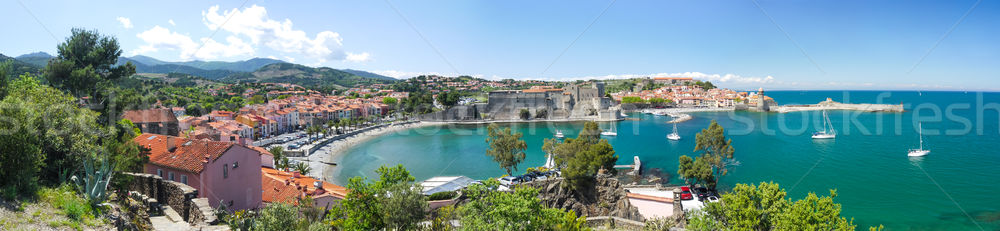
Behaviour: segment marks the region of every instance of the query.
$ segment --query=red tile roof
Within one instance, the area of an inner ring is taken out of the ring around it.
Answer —
[[[133,110],[124,112],[122,118],[127,119],[135,123],[170,123],[168,122],[177,123],[178,120],[170,109],[148,109],[146,110]]]
[[[310,177],[302,175],[294,178],[295,173],[277,170],[272,168],[262,167],[262,200],[267,203],[282,202],[286,203],[297,204],[299,199],[303,196],[308,195],[314,198],[331,196],[342,200],[347,194],[347,189],[343,187],[326,182],[320,181]],[[318,190],[314,185],[317,181],[321,182],[323,190]]]
[[[204,170],[205,161],[213,161],[219,157],[236,144],[229,142],[188,139],[180,137],[144,133],[133,139],[137,144],[150,149],[150,153],[149,158],[150,164],[177,169],[194,173],[199,173]],[[172,150],[168,146],[173,146]]]

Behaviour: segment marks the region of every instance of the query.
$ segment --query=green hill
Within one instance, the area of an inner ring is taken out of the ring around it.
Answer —
[[[241,73],[232,75],[220,80],[226,81],[286,83],[296,84],[308,87],[331,87],[335,88],[352,87],[362,84],[375,83],[390,83],[396,81],[380,78],[372,78],[359,76],[348,72],[326,67],[314,68],[302,65],[287,63],[277,63],[267,65],[251,73]]]
[[[167,64],[151,65],[141,61],[130,58],[119,58],[117,65],[121,65],[131,61],[136,67],[136,73],[157,73],[161,74],[174,73],[180,73],[198,76],[214,80],[238,73],[237,71],[225,70],[207,70],[184,65],[172,64]]]
[[[377,74],[365,71],[348,69],[342,69],[341,71],[347,72],[358,76],[369,78],[379,79],[386,80],[397,80],[397,79],[390,77]]]
[[[283,63],[283,61],[279,60],[264,58],[255,58],[243,61],[228,62],[222,61],[199,61],[173,62],[163,61],[147,56],[139,55],[127,58],[136,62],[151,66],[164,65],[177,65],[212,71],[213,70],[223,70],[237,72],[251,72],[269,64],[278,63]]]
[[[45,67],[50,59],[55,57],[45,52],[36,52],[32,53],[23,55],[15,57],[17,60],[34,65],[40,67]]]
[[[24,62],[11,57],[0,54],[0,62],[12,61],[12,70],[11,75],[19,75],[25,73],[41,74],[41,67],[36,65]]]

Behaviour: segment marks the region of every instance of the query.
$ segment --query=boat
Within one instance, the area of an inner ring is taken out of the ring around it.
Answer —
[[[620,112],[621,117],[628,117],[628,115],[626,113],[622,112]]]
[[[673,123],[673,133],[667,135],[666,138],[670,140],[680,140],[681,138],[678,133],[676,125],[676,123]]]
[[[663,116],[667,115],[667,113],[662,111],[658,111],[651,113],[658,116]]]
[[[929,154],[930,150],[927,150],[923,149],[922,130],[922,124],[918,123],[919,148],[917,149],[910,149],[908,152],[908,156],[911,157],[916,157],[923,156]]]
[[[565,137],[563,133],[562,134],[561,130],[557,130],[555,134],[556,139],[557,138],[561,138],[560,139]]]
[[[607,131],[602,131],[600,134],[603,136],[617,136],[617,133],[615,128],[615,124],[613,121],[611,124],[611,129]]]
[[[829,119],[828,114],[827,116],[826,110],[823,110],[824,123],[822,131],[814,132],[812,136],[813,139],[832,139],[836,137],[836,132],[833,128],[832,124]]]

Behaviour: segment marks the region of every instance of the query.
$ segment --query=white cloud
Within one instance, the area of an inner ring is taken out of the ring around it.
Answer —
[[[214,30],[220,29],[238,35],[247,36],[252,44],[256,45],[261,44],[277,51],[285,53],[299,54],[314,59],[320,63],[330,60],[344,60],[356,62],[365,61],[371,56],[367,53],[358,54],[345,52],[343,48],[342,39],[338,33],[330,31],[321,31],[311,38],[304,31],[294,29],[292,21],[288,19],[281,21],[274,20],[268,17],[265,7],[254,5],[242,10],[236,9],[227,10],[219,14],[219,6],[213,6],[202,12],[203,22],[209,29]]]
[[[133,28],[133,25],[130,19],[129,18],[121,17],[117,17],[117,21],[119,21],[123,28],[128,29]]]
[[[366,52],[360,53],[361,54],[357,54],[350,52],[346,52],[347,56],[345,60],[345,61],[358,62],[364,62],[370,60],[370,54]]]
[[[170,24],[173,26],[176,26],[176,23],[171,19],[169,19],[168,22]]]
[[[252,55],[255,51],[249,44],[234,36],[228,36],[225,41],[229,44],[224,44],[208,38],[202,38],[199,42],[195,42],[191,37],[176,32],[172,32],[168,29],[158,26],[156,26],[151,29],[137,34],[137,37],[144,41],[146,44],[133,51],[133,55],[159,51],[161,49],[180,51],[180,58],[185,60],[193,58],[202,59],[214,59],[220,57],[231,57],[245,55]]]

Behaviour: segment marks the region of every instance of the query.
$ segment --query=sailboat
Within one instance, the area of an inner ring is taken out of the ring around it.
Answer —
[[[824,126],[822,131],[814,132],[812,136],[813,139],[831,139],[836,137],[836,132],[833,128],[832,124],[829,119],[828,115],[827,114],[825,109],[823,112],[824,122]]]
[[[930,150],[924,150],[922,144],[923,144],[922,137],[922,124],[918,123],[918,127],[919,145],[920,143],[919,149],[910,149],[908,152],[908,156],[912,157],[916,157],[923,156],[929,154]]]
[[[681,138],[678,133],[676,123],[673,123],[673,133],[667,135],[666,138],[670,140],[676,140],[674,141],[681,139]]]
[[[561,138],[560,139],[565,137],[563,133],[562,134],[561,130],[557,130],[555,134],[556,139],[557,138]]]
[[[611,124],[611,128],[610,130],[601,132],[601,135],[604,136],[617,136],[617,133],[615,127],[616,122],[612,122]]]

